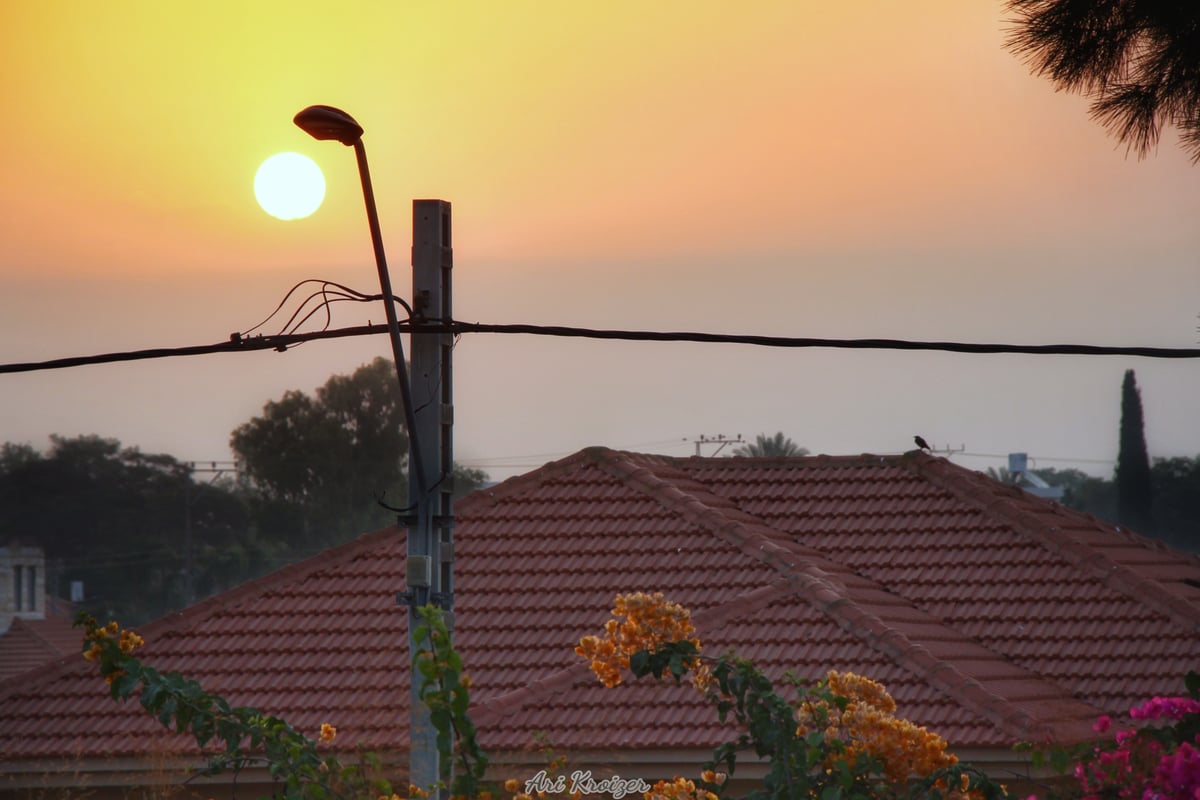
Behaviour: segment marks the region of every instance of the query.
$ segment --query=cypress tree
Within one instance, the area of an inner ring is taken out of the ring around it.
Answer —
[[[1119,452],[1115,472],[1115,481],[1117,496],[1117,518],[1120,523],[1146,534],[1151,534],[1152,521],[1151,512],[1153,498],[1152,475],[1145,441],[1143,412],[1139,390],[1137,386],[1134,372],[1131,368],[1125,372],[1122,388]]]

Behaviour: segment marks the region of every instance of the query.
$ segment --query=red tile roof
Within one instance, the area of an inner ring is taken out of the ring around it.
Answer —
[[[816,678],[833,668],[866,674],[889,687],[903,715],[944,735],[954,748],[1004,748],[1020,739],[1080,740],[1100,713],[1119,714],[1141,698],[1180,691],[1184,674],[1200,659],[1200,560],[925,454],[765,459],[660,457],[593,448],[470,496],[456,506],[456,640],[475,684],[473,695],[483,745],[494,750],[523,750],[543,731],[559,750],[707,751],[727,734],[691,690],[642,682],[605,690],[571,649],[581,636],[599,631],[617,591],[660,591],[689,608],[708,653],[734,648],[777,675],[789,670]],[[178,669],[232,700],[277,713],[313,735],[323,721],[339,727],[338,745],[397,751],[406,745],[408,682],[405,610],[394,600],[404,576],[404,531],[390,529],[371,534],[144,627],[144,659],[164,669]],[[118,756],[189,751],[184,739],[163,733],[135,704],[115,705],[90,665],[73,657],[53,668],[0,683],[0,772],[39,758]]]
[[[7,631],[0,635],[0,680],[14,676],[38,667],[45,663],[80,651],[80,636],[72,627],[72,611],[69,603],[54,598],[46,597],[46,617],[39,619],[15,618]]]

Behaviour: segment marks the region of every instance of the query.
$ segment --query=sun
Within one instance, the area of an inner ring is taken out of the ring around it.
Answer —
[[[297,153],[286,152],[274,155],[264,161],[257,171],[254,182],[254,192],[259,204],[268,214],[282,220],[289,220],[307,217],[317,210],[323,201],[325,193],[325,179],[318,165],[308,157]]]

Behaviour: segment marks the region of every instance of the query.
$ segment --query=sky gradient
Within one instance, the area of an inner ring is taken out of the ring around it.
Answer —
[[[1168,131],[1157,154],[1140,162],[1086,116],[1087,100],[1057,92],[1003,48],[1006,23],[1001,2],[934,1],[790,2],[544,3],[210,3],[12,4],[3,11],[0,87],[8,114],[0,134],[0,363],[219,341],[262,320],[297,280],[328,277],[368,292],[378,290],[353,153],[335,142],[313,142],[290,119],[314,102],[342,107],[362,123],[395,287],[407,295],[412,198],[442,198],[454,204],[455,316],[464,320],[756,334],[1194,347],[1200,304],[1197,173]],[[1200,454],[1200,362],[761,349],[730,345],[618,343],[471,334],[455,350],[456,457],[502,478],[590,444],[687,455],[696,437],[781,431],[816,453],[901,452],[918,432],[969,467],[1003,466],[1006,452],[1028,451],[1036,464],[1109,474],[1116,454],[1121,374],[1134,367],[1142,390],[1151,456]],[[308,390],[389,350],[383,337],[311,344],[295,349],[0,376],[0,440],[46,446],[48,434],[98,434],[186,460],[228,459],[228,434],[289,388]],[[284,222],[266,215],[253,199],[254,170],[279,151],[303,152],[322,167],[329,187],[321,210],[307,219]],[[382,309],[338,308],[335,327],[382,320]]]

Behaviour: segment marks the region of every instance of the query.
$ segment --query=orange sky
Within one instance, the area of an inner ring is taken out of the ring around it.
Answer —
[[[1005,51],[1001,3],[952,0],[718,3],[302,3],[286,2],[15,4],[5,10],[0,85],[8,117],[0,128],[1,362],[221,339],[265,316],[297,279],[330,276],[369,291],[375,279],[352,152],[336,144],[311,141],[289,120],[312,102],[341,106],[362,122],[396,286],[406,285],[410,198],[439,197],[454,202],[457,312],[460,319],[800,335],[1194,345],[1199,301],[1196,174],[1169,134],[1157,156],[1137,162],[1087,117],[1083,99],[1058,94]],[[1162,454],[1200,452],[1200,436],[1184,398],[1197,395],[1199,365],[794,352],[478,339],[462,343],[457,367],[459,455],[477,460],[568,452],[586,444],[632,446],[720,432],[782,431],[818,452],[902,451],[914,432],[973,451],[1112,458],[1121,371],[1137,367],[1147,401],[1150,442]],[[229,431],[287,388],[309,389],[387,349],[383,341],[309,346],[285,357],[94,368],[51,376],[0,376],[0,439],[42,442],[46,433],[99,433],[183,458],[222,458]],[[279,222],[256,207],[251,184],[259,162],[281,150],[301,151],[322,165],[329,187],[324,206],[308,220]],[[339,323],[364,321],[352,310]]]

